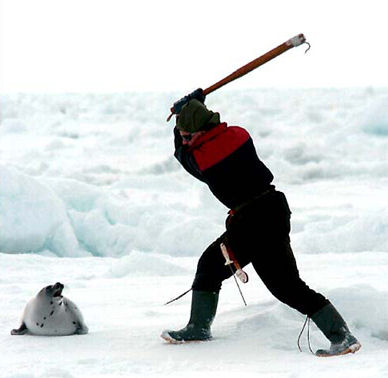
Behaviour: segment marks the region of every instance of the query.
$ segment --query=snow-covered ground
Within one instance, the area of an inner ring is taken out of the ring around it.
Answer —
[[[273,299],[249,266],[250,282],[242,287],[248,306],[244,307],[233,280],[224,282],[211,342],[178,346],[165,344],[158,336],[164,328],[185,326],[190,308],[190,294],[167,307],[162,304],[190,287],[198,258],[204,248],[222,232],[226,209],[213,198],[205,186],[185,173],[172,156],[172,124],[165,123],[170,104],[182,94],[134,93],[123,94],[1,95],[0,102],[0,291],[3,311],[0,320],[0,377],[196,376],[222,376],[235,375],[273,377],[388,377],[388,198],[388,89],[361,88],[357,89],[337,89],[220,91],[208,97],[207,104],[212,110],[220,111],[222,121],[246,127],[253,137],[259,154],[275,175],[277,188],[286,193],[292,210],[292,243],[302,277],[314,288],[328,296],[340,311],[363,346],[358,354],[329,359],[319,359],[309,353],[306,338],[302,338],[303,353],[299,352],[296,342],[304,321],[303,316]],[[17,326],[25,303],[43,287],[58,281],[65,284],[64,294],[79,305],[90,331],[86,336],[50,337],[10,336],[9,331]],[[310,340],[314,349],[328,344],[313,324]]]

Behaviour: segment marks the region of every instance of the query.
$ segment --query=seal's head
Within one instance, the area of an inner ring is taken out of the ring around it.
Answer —
[[[62,298],[62,293],[64,286],[62,283],[58,282],[56,284],[47,286],[40,291],[39,295],[44,295],[50,298],[54,297],[55,298]]]

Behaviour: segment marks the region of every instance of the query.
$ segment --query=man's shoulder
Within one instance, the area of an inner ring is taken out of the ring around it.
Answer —
[[[228,126],[227,129],[226,129],[229,134],[233,134],[237,136],[244,137],[248,137],[249,139],[250,135],[249,132],[244,128],[240,126]]]
[[[240,146],[250,139],[250,136],[247,130],[240,126],[226,126],[226,123],[223,128],[219,130],[220,132],[215,133],[211,136],[209,132],[208,142],[209,140],[208,148],[212,149],[216,146],[220,146],[222,148],[229,146],[232,150]]]
[[[244,128],[237,126],[229,126],[220,130],[212,135],[208,134],[207,137],[202,140],[203,143],[199,144],[198,147],[193,149],[193,154],[198,165],[201,171],[203,171],[219,163],[234,153],[247,144],[251,139],[249,133]]]

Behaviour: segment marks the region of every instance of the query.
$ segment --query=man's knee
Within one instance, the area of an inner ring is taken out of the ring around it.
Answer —
[[[198,261],[196,275],[192,287],[195,290],[220,292],[222,281],[231,275],[225,266],[225,261],[221,252],[220,245],[222,238],[221,236],[205,250]]]
[[[192,287],[193,290],[218,292],[220,291],[222,284],[222,280],[218,280],[208,274],[196,274]]]
[[[271,292],[276,298],[282,302],[304,314],[310,315],[320,308],[323,307],[326,302],[327,301],[325,297],[311,289],[303,280],[299,279],[291,282],[282,282],[282,284],[274,286],[269,288]]]

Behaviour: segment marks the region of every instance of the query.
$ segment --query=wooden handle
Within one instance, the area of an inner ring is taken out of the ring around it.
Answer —
[[[225,85],[245,75],[260,66],[280,55],[286,51],[292,48],[300,45],[307,42],[303,34],[298,34],[298,35],[288,40],[282,44],[250,62],[218,82],[207,88],[202,92],[205,96]],[[167,123],[176,112],[174,106],[170,109],[171,113],[167,119]]]
[[[292,48],[300,45],[306,42],[306,40],[303,34],[299,34],[261,56],[255,59],[232,73],[223,79],[209,87],[204,90],[204,95],[207,95],[223,86],[232,81],[245,75],[258,67],[262,65]]]

